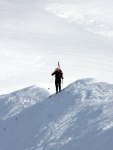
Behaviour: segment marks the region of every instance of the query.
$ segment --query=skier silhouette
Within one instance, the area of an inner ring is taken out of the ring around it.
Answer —
[[[56,68],[54,72],[51,74],[52,76],[55,75],[55,81],[56,93],[60,92],[61,90],[61,79],[63,79],[63,73],[61,69],[60,68]]]

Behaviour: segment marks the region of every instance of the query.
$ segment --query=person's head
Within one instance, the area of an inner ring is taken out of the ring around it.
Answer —
[[[58,68],[56,68],[55,71],[60,71],[60,69]]]

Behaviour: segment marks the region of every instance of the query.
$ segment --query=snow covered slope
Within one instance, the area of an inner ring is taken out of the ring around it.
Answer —
[[[74,149],[81,150],[112,150],[113,144],[112,142],[113,136],[113,85],[112,85],[106,83],[102,83],[96,82],[92,79],[83,79],[75,82],[71,84],[62,91],[60,93],[56,94],[51,97],[44,100],[24,110],[18,114],[15,114],[15,116],[8,116],[4,121],[3,116],[0,121],[0,149],[3,150],[10,150],[8,149],[15,150],[76,150]],[[3,106],[2,112],[6,111]]]
[[[89,0],[83,0],[85,1],[79,0],[62,0],[62,2],[59,0],[54,2],[51,0],[51,4],[50,1],[50,0],[49,1],[49,3],[46,3],[45,9],[63,18],[67,19],[70,23],[74,23],[79,25],[83,27],[87,30],[96,34],[103,35],[101,36],[109,37],[112,41],[113,37],[113,21],[112,17],[113,11],[113,1],[111,0],[93,0],[95,1]]]
[[[1,95],[0,98],[0,119],[3,119],[4,120],[11,117],[16,115],[22,112],[24,109],[29,107],[35,104],[40,102],[45,99],[50,95],[45,89],[34,86],[30,86],[32,87],[28,87],[12,93],[5,95]]]
[[[94,34],[86,30],[82,25],[87,25],[87,15],[91,22],[91,19],[95,19],[93,23],[89,23],[87,27],[91,28],[95,27],[97,29],[95,25],[96,20],[100,19],[98,13],[107,10],[106,0],[100,1],[96,0],[92,2],[93,1],[85,0],[85,2],[76,0],[66,0],[60,1],[54,0],[54,5],[52,0],[0,0],[0,93],[4,94],[33,85],[37,85],[41,87],[48,88],[51,78],[51,74],[57,66],[57,62],[60,61],[62,69],[64,73],[64,87],[71,83],[75,80],[82,78],[96,78],[97,80],[106,82],[113,83],[113,79],[112,75],[113,71],[113,43],[106,38]],[[72,8],[71,16],[75,17],[75,22],[70,23],[65,19],[58,16],[56,14],[66,13],[70,14]],[[108,19],[106,27],[108,24],[112,27],[112,19]],[[110,11],[108,14],[106,11],[106,18],[110,16],[110,13],[113,9],[109,9]],[[93,17],[90,11],[87,10],[93,9],[95,15]],[[54,92],[54,85],[53,83],[50,92]],[[112,1],[109,0],[110,8],[112,7]],[[76,19],[76,15],[74,14],[80,15],[80,18]],[[102,25],[107,22],[103,19]],[[89,11],[85,13],[82,10]],[[56,13],[53,13],[53,9]],[[82,22],[79,25],[79,21]],[[79,10],[79,12],[75,12]]]

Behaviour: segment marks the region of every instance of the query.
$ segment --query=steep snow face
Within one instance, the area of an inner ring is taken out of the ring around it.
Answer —
[[[87,149],[94,150],[112,150],[113,144],[112,142],[113,136],[113,85],[105,83],[99,83],[92,79],[83,79],[75,82],[71,84],[61,92],[52,96],[44,101],[33,106],[12,117],[5,120],[0,121],[1,126],[0,127],[0,148],[7,150],[9,149],[14,150],[26,150],[24,149],[32,150],[30,149],[37,150],[75,150],[73,149],[82,150],[89,150]]]
[[[50,83],[51,79],[51,74],[57,66],[57,62],[60,61],[61,67],[64,73],[64,87],[71,83],[75,80],[82,78],[96,78],[97,80],[106,82],[113,83],[113,79],[112,75],[113,69],[113,43],[105,38],[99,36],[92,33],[88,31],[84,30],[83,25],[88,24],[91,28],[91,26],[95,27],[95,20],[93,25],[89,24],[84,14],[91,7],[95,14],[96,12],[95,19],[99,20],[100,18],[98,14],[100,11],[95,10],[100,8],[100,1],[95,0],[94,2],[88,1],[65,0],[61,1],[53,0],[1,0],[0,3],[0,69],[0,94],[6,94],[19,89],[33,85],[37,85],[43,87],[47,89]],[[62,18],[53,13],[53,8],[55,12],[58,7],[59,13],[61,9],[62,14],[69,13],[72,6],[72,11],[71,15],[75,16],[75,20],[76,24],[67,22],[67,19]],[[54,93],[54,82],[52,82],[50,92]],[[104,4],[105,0],[101,6],[102,12],[107,10],[102,7],[108,6]],[[90,16],[89,19],[93,18],[91,12],[87,12],[86,16]],[[77,21],[76,19],[75,13],[79,16]],[[112,6],[112,1],[108,3]],[[107,12],[105,16],[110,16]],[[107,23],[111,24],[108,20]],[[78,13],[74,12],[74,11],[78,11]]]
[[[72,0],[71,2],[68,0],[63,0],[62,2],[60,1],[55,2],[55,1],[48,4],[46,4],[46,10],[47,10],[56,14],[57,15],[66,19],[71,23],[74,23],[79,25],[83,27],[87,30],[94,33],[99,34],[106,37],[113,38],[113,21],[112,17],[113,11],[113,1],[111,0],[93,0],[95,1],[89,0],[83,0],[85,1],[77,0]]]
[[[49,95],[48,91],[45,90],[45,89],[34,86],[30,86],[32,87],[25,88],[21,90],[5,95],[1,95],[0,98],[0,119],[6,120],[8,118],[16,115],[23,111],[24,109],[29,107],[33,105],[42,101],[48,97]]]

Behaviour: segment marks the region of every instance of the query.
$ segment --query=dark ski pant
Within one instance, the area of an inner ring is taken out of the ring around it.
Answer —
[[[60,92],[61,90],[61,81],[55,81],[56,91],[57,94],[59,90]]]

